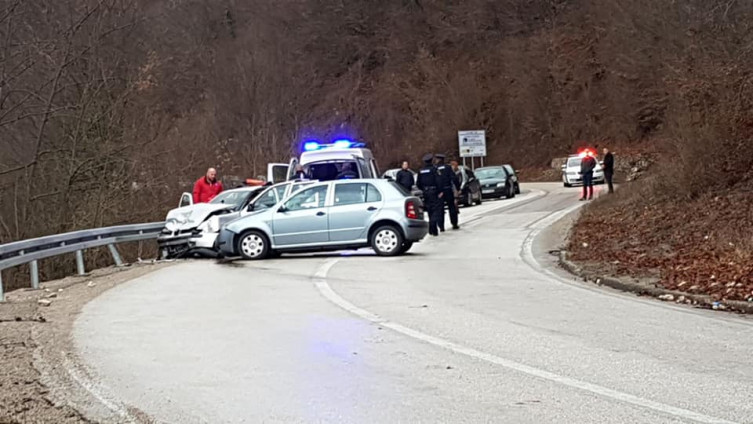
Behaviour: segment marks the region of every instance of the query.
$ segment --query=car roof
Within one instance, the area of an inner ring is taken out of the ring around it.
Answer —
[[[302,164],[306,164],[314,162],[330,160],[352,160],[354,156],[366,159],[373,159],[373,154],[369,149],[363,148],[329,148],[325,149],[305,152],[301,153],[300,162]]]
[[[266,186],[245,186],[243,187],[239,187],[231,189],[225,190],[222,192],[238,192],[253,191],[266,188]]]

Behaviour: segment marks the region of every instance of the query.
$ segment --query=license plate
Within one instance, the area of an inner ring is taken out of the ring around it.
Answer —
[[[485,189],[481,191],[483,192],[481,193],[485,194],[489,194],[494,192],[494,189]]]

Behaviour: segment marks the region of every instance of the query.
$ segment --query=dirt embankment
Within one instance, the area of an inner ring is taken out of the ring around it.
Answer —
[[[121,421],[122,415],[106,406],[85,387],[89,379],[88,370],[78,358],[70,336],[73,324],[81,309],[87,302],[110,288],[167,265],[163,263],[135,265],[122,268],[109,268],[98,270],[86,277],[72,277],[43,284],[44,289],[36,291],[20,290],[8,294],[6,302],[0,304],[0,397],[0,423],[63,423],[67,424],[97,422],[104,420],[116,422]],[[123,407],[130,417],[148,421],[140,412],[128,407]]]
[[[572,231],[568,249],[572,260],[583,263],[601,263],[606,272],[619,276],[649,277],[658,280],[662,287],[687,293],[709,295],[717,301],[733,300],[753,302],[753,240],[749,237],[753,232],[753,198],[749,191],[739,186],[727,189],[709,190],[694,198],[658,196],[660,181],[651,181],[644,184],[634,183],[612,196],[603,196],[587,207]]]

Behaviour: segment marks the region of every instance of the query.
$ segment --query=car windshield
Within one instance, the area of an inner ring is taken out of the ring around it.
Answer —
[[[506,174],[502,168],[477,168],[476,171],[476,177],[481,180],[488,179],[506,179]]]
[[[579,167],[581,163],[582,159],[583,158],[577,157],[573,157],[568,159],[567,167]]]
[[[251,191],[245,190],[240,191],[226,191],[221,193],[212,199],[209,203],[214,204],[222,204],[231,205],[236,207],[241,205],[245,201],[247,200]]]

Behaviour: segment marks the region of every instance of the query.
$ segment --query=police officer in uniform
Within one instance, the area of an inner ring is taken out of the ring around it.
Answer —
[[[453,230],[459,229],[458,222],[458,212],[454,196],[454,190],[459,188],[459,182],[457,177],[451,166],[444,163],[445,155],[437,154],[436,156],[437,162],[437,166],[438,182],[441,195],[440,196],[442,204],[442,216],[439,225],[440,231],[444,231],[444,205],[447,205]]]
[[[417,186],[423,193],[425,206],[429,216],[429,234],[437,237],[439,220],[443,213],[443,207],[439,198],[440,194],[436,168],[433,165],[433,154],[426,154],[422,159],[424,163],[424,167],[419,170],[417,181]]]

